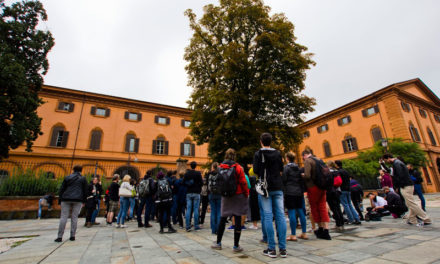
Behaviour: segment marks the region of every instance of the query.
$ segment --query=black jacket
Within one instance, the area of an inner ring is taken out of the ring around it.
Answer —
[[[61,187],[59,192],[60,202],[64,201],[81,202],[86,203],[87,187],[87,182],[85,178],[80,173],[76,172],[72,174],[67,176],[66,176],[62,183]]]
[[[120,187],[118,183],[114,182],[112,182],[109,187],[109,198],[111,201],[118,202],[119,200],[119,189]]]
[[[342,192],[343,191],[350,191],[350,176],[348,172],[345,169],[341,168],[338,171],[338,172],[342,179],[342,185],[340,187]]]
[[[283,164],[281,155],[279,151],[271,148],[263,148],[255,153],[253,161],[253,166],[254,172],[258,175],[261,180],[263,180],[265,168],[266,170],[266,174],[268,187],[268,191],[277,191],[283,189],[282,175],[281,174],[283,171]]]
[[[288,164],[284,166],[282,177],[284,187],[283,192],[284,190],[284,195],[295,196],[303,196],[304,191],[305,187],[304,182],[299,169],[298,165],[295,163],[288,163]]]
[[[405,164],[401,161],[399,159],[395,159],[393,163],[393,176],[392,174],[394,188],[403,188],[407,186],[411,186],[414,185],[414,184],[410,177],[409,171]]]
[[[183,183],[187,188],[187,193],[191,193],[200,194],[203,183],[202,177],[200,172],[195,170],[188,170],[185,174],[184,176]]]
[[[404,202],[401,197],[397,194],[391,191],[387,193],[385,199],[387,202],[387,206],[384,207],[389,210],[389,208],[406,208],[406,206]]]

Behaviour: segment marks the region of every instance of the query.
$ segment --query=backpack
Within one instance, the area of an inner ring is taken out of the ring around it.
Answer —
[[[160,179],[157,183],[158,185],[157,194],[160,200],[163,200],[168,199],[172,197],[172,192],[168,182],[166,179]]]
[[[213,194],[221,194],[221,192],[218,183],[219,185],[218,178],[219,177],[218,173],[214,174],[210,174],[208,180],[208,190]]]
[[[139,195],[139,197],[144,198],[148,195],[150,194],[150,180],[148,179],[146,180],[142,180],[139,185],[139,191],[138,189]]]
[[[321,160],[313,157],[312,159],[314,160],[316,165],[315,170],[316,174],[314,179],[312,178],[313,182],[318,188],[323,190],[327,190],[333,186],[334,185],[334,181],[331,173],[327,165]]]
[[[337,188],[341,186],[343,182],[341,177],[338,173],[333,179],[333,185],[336,189]]]
[[[236,192],[237,188],[236,169],[236,164],[232,164],[229,168],[223,168],[219,167],[217,180],[220,191],[220,194],[225,197],[232,197]]]

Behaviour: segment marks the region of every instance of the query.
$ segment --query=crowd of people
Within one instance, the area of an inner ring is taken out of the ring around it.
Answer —
[[[233,252],[241,252],[240,237],[244,229],[259,229],[257,222],[261,220],[262,236],[260,242],[267,245],[261,253],[272,258],[287,256],[286,245],[287,241],[307,240],[307,216],[309,216],[312,231],[318,239],[331,240],[330,227],[330,217],[334,218],[336,232],[343,232],[346,225],[361,225],[362,220],[377,221],[384,216],[391,215],[395,218],[406,218],[409,224],[420,225],[431,224],[431,220],[425,211],[425,202],[421,189],[421,175],[411,164],[405,165],[402,159],[395,158],[390,154],[385,154],[380,161],[381,169],[379,179],[383,189],[383,195],[371,192],[366,195],[372,205],[367,208],[364,217],[363,202],[364,195],[361,184],[344,169],[342,161],[329,161],[325,163],[308,150],[302,151],[303,167],[298,167],[296,154],[289,152],[283,158],[279,151],[271,147],[273,137],[268,133],[263,133],[260,138],[261,148],[255,153],[252,166],[238,164],[235,150],[231,148],[226,151],[224,160],[220,163],[213,162],[210,169],[203,172],[198,171],[196,162],[190,162],[190,168],[183,174],[176,171],[159,172],[154,175],[150,169],[139,182],[127,175],[114,175],[111,184],[105,192],[106,216],[107,226],[112,227],[116,222],[116,228],[124,228],[126,221],[137,219],[138,228],[151,228],[154,221],[159,223],[160,233],[176,233],[175,225],[189,232],[204,229],[206,213],[210,207],[210,232],[217,237],[212,245],[212,249],[221,250],[223,236],[228,223],[232,223],[229,227],[234,233]],[[89,185],[81,174],[82,166],[75,166],[73,173],[64,179],[59,193],[61,208],[61,214],[57,242],[61,242],[69,213],[71,212],[71,229],[70,240],[75,240],[77,221],[82,205],[86,207],[86,217],[85,226],[89,228],[98,224],[95,219],[99,212],[100,201],[103,190],[99,177],[94,177]],[[421,207],[414,201],[413,191],[419,196],[422,203]],[[244,226],[247,219],[250,223],[249,227]],[[301,234],[295,233],[300,225]],[[290,231],[286,229],[289,221]]]

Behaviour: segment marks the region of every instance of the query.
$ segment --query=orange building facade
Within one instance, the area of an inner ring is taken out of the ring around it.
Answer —
[[[42,119],[42,135],[35,141],[31,152],[26,152],[24,146],[11,151],[9,159],[0,162],[0,173],[4,176],[11,173],[15,167],[30,168],[35,171],[41,171],[56,177],[63,177],[71,171],[72,166],[78,164],[84,167],[84,173],[97,174],[110,178],[114,173],[127,174],[137,177],[142,177],[148,169],[154,168],[159,166],[166,169],[176,169],[176,160],[182,160],[195,161],[204,166],[208,161],[207,144],[199,146],[194,143],[189,133],[191,110],[182,108],[134,100],[44,85],[39,95],[45,103],[38,108],[38,114]]]
[[[358,151],[366,150],[372,147],[376,141],[386,138],[400,138],[410,141],[417,142],[426,153],[430,164],[421,170],[424,178],[423,187],[428,192],[440,192],[440,100],[419,78],[411,80],[393,84],[352,102],[306,122],[299,126],[303,134],[303,141],[298,147],[298,153],[307,148],[312,150],[315,155],[325,161],[355,158]]]

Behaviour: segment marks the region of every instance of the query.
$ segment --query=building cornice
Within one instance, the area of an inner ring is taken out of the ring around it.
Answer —
[[[190,109],[160,104],[137,100],[113,96],[89,92],[53,86],[47,85],[43,85],[41,90],[39,91],[39,95],[43,97],[63,98],[68,99],[82,101],[89,103],[97,103],[101,104],[104,103],[112,106],[124,108],[137,109],[143,111],[169,114],[190,116],[193,113]]]
[[[348,111],[352,112],[361,108],[367,107],[378,102],[385,97],[389,96],[398,95],[415,101],[419,104],[429,108],[432,110],[440,111],[440,107],[437,106],[440,105],[440,99],[418,78],[393,84],[392,84],[372,93],[335,109],[331,111],[314,118],[299,125],[298,126],[299,129],[304,129],[318,125],[323,123],[330,119],[333,119],[341,116],[347,114],[347,110]],[[401,87],[408,85],[409,84],[415,84],[419,86],[425,93],[434,103],[429,102],[411,94],[406,92],[402,91]]]

